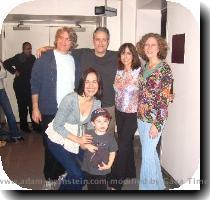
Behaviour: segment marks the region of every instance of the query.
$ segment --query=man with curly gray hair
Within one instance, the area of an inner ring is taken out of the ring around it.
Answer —
[[[33,104],[33,110],[32,114],[33,120],[37,123],[41,123],[42,130],[43,136],[43,141],[45,152],[44,170],[43,170],[47,185],[53,180],[57,180],[60,175],[64,173],[64,169],[55,159],[50,152],[46,143],[46,137],[45,131],[48,125],[54,118],[57,111],[59,105],[64,96],[69,93],[74,91],[75,73],[75,65],[73,57],[70,53],[77,45],[77,36],[75,32],[72,28],[68,27],[63,27],[58,29],[55,36],[54,49],[46,52],[40,58],[35,61],[32,72],[31,81],[32,100]]]

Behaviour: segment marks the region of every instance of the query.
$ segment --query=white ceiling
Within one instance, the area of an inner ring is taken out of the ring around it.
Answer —
[[[66,24],[64,23],[73,24],[81,24],[79,23],[86,24],[98,24],[100,21],[100,17],[98,16],[76,16],[70,15],[66,16],[58,15],[35,15],[17,14],[10,14],[5,18],[4,23],[17,23],[21,22],[23,23],[42,24],[55,24],[53,23],[60,24]]]
[[[99,24],[100,20],[100,17],[98,16],[74,16],[50,15],[32,15],[14,14],[10,14],[5,18],[4,23],[18,23],[21,21],[22,23],[43,24],[66,24],[64,23],[73,24]],[[161,0],[137,0],[137,9],[146,9],[161,10]]]

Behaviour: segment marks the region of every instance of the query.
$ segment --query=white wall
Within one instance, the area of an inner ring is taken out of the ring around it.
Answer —
[[[26,14],[37,15],[35,14],[44,15],[80,15],[93,16],[94,14],[94,7],[97,6],[104,5],[104,0],[35,0],[21,4],[13,9],[10,14]]]
[[[136,43],[136,20],[137,14],[136,16],[137,8],[137,0],[123,0],[122,2],[122,6],[121,11],[122,9],[121,22],[121,43],[130,42],[134,44]]]
[[[161,34],[161,12],[160,10],[142,9],[138,9],[137,12],[137,20],[136,37],[136,41],[137,43],[144,34],[152,32]]]
[[[199,26],[191,13],[187,9],[176,3],[168,2],[168,14],[167,18],[168,34],[168,40],[170,48],[172,47],[172,35],[185,33],[185,58],[184,56],[185,63],[183,64],[170,63],[171,57],[171,48],[169,52],[168,60],[172,68],[175,81],[174,85],[175,95],[175,99],[169,108],[169,117],[162,138],[162,166],[179,182],[188,180],[193,174],[197,168],[200,157],[200,39]]]
[[[107,2],[107,6],[112,7],[117,9],[117,16],[112,17],[108,17],[107,20],[107,28],[109,29],[110,33],[110,40],[109,49],[114,50],[118,50],[121,43],[120,37],[121,23],[120,19],[121,15],[121,0],[108,0]]]

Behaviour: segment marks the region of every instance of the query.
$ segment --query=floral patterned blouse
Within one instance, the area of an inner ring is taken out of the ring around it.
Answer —
[[[127,72],[123,70],[117,70],[117,72],[115,78],[114,86],[115,92],[115,103],[116,109],[122,112],[129,113],[133,113],[137,112],[138,102],[139,90],[138,83],[138,79],[141,69],[141,67],[139,67],[139,68],[127,71]]]
[[[172,72],[170,66],[164,61],[160,62],[153,71],[148,70],[147,67],[148,64],[146,64],[142,72],[139,77],[139,105],[137,114],[138,118],[145,122],[152,123],[155,125],[159,132],[160,132],[165,120],[168,116],[168,105],[171,99],[172,94],[171,93],[171,89],[173,81]],[[144,113],[143,117],[140,111],[140,106],[142,106],[143,105],[144,109]]]

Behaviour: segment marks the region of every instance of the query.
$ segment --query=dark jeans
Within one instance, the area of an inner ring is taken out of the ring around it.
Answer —
[[[0,89],[0,105],[2,108],[6,116],[7,120],[11,135],[12,138],[17,138],[21,136],[18,130],[15,117],[12,110],[11,105],[9,101],[8,97],[5,91],[5,89]]]
[[[29,113],[31,120],[33,129],[36,130],[40,129],[39,128],[39,125],[33,121],[32,116],[32,104],[31,93],[30,86],[26,85],[24,85],[24,83],[17,82],[15,79],[13,86],[15,93],[17,101],[19,115],[20,121],[20,128],[22,129],[29,128],[28,125],[27,119],[28,113]]]
[[[118,138],[118,150],[112,169],[109,179],[110,179],[109,184],[110,187],[114,187],[115,189],[120,190],[122,187],[123,180],[127,178],[135,178],[136,176],[136,170],[134,156],[134,147],[133,145],[134,135],[137,129],[137,114],[135,113],[126,113],[116,110],[116,119]]]
[[[102,190],[107,190],[107,180],[106,175],[94,175],[87,173],[86,174],[87,186],[88,190],[99,190],[104,191]]]
[[[59,190],[82,190],[82,188],[84,185],[84,173],[81,169],[80,165],[83,158],[84,151],[80,149],[79,153],[77,154],[76,154],[69,152],[63,148],[64,147],[60,145],[55,143],[48,139],[47,138],[48,146],[50,150],[58,161],[62,164],[65,169],[67,173],[67,175],[62,181]]]
[[[55,115],[42,115],[42,120],[41,124],[43,140],[44,150],[44,168],[43,172],[46,180],[57,180],[59,176],[63,174],[65,171],[62,165],[56,160],[54,156],[49,149],[48,146],[47,142],[48,138],[45,132],[45,131],[47,128],[49,123],[54,119]]]

